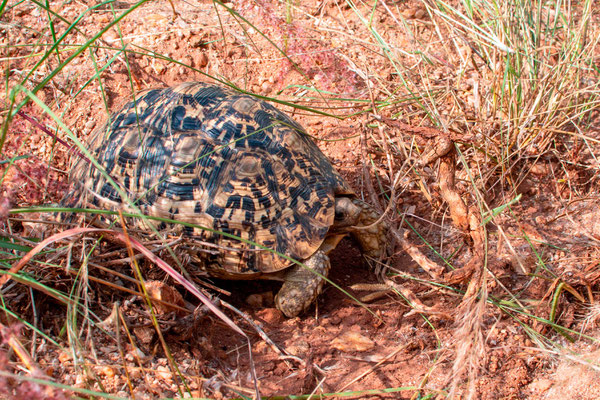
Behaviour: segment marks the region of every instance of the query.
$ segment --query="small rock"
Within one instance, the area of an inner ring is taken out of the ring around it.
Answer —
[[[273,308],[266,308],[264,309],[259,311],[257,314],[258,317],[267,324],[271,325],[275,325],[281,322],[282,318],[282,314],[277,309]]]
[[[74,386],[78,388],[82,388],[85,387],[86,383],[86,379],[84,375],[82,374],[77,374],[76,377]]]
[[[530,168],[530,172],[535,175],[546,175],[550,173],[550,169],[547,164],[537,163]]]
[[[201,52],[203,53],[200,53],[197,60],[197,64],[199,68],[202,68],[207,66],[208,64],[208,57],[205,52]]]
[[[60,352],[58,356],[58,359],[61,364],[63,364],[71,360],[71,358],[69,354],[65,352]]]
[[[421,19],[426,16],[426,12],[425,8],[419,6],[415,6],[402,11],[402,16],[406,19]]]
[[[156,73],[160,75],[161,74],[166,70],[166,68],[163,64],[159,63],[154,63],[153,61],[152,66],[153,68]]]
[[[108,378],[111,378],[115,376],[116,375],[115,371],[112,367],[108,366],[105,366],[101,368],[100,373],[101,374]]]
[[[157,374],[157,376],[164,380],[168,384],[172,383],[172,374],[170,370],[167,366],[159,366],[156,368]]]
[[[150,25],[155,27],[164,25],[168,22],[168,18],[165,16],[160,14],[152,13],[154,14],[149,14],[144,17],[144,21]]]
[[[311,348],[309,343],[307,341],[299,339],[295,339],[293,344],[286,347],[286,350],[292,355],[294,355],[303,358],[308,356]]]
[[[134,334],[139,341],[143,344],[145,345],[149,345],[153,340],[155,333],[156,333],[154,328],[152,327],[138,327],[133,329]]]
[[[553,383],[553,381],[549,379],[542,378],[537,380],[533,382],[529,385],[530,388],[534,393],[541,394],[547,391],[552,387]]]
[[[273,293],[270,291],[262,293],[249,295],[246,299],[247,304],[255,308],[261,308],[273,305],[274,300]]]
[[[262,341],[258,341],[253,347],[253,351],[257,353],[261,353],[269,350],[270,349],[269,345],[266,342]]]
[[[194,65],[194,60],[192,56],[188,54],[183,57],[183,61],[186,66],[193,67]]]
[[[205,47],[206,43],[205,36],[196,32],[190,32],[190,34],[189,45],[193,48]]]
[[[422,19],[426,14],[426,13],[425,9],[421,8],[420,8],[416,10],[414,16],[415,19]]]
[[[90,131],[95,127],[96,123],[96,121],[92,119],[87,122],[86,123],[84,127],[85,130]]]
[[[261,90],[262,94],[266,94],[270,91],[271,87],[271,83],[268,81],[264,81],[261,85]]]
[[[334,325],[332,326],[337,326],[341,323],[341,319],[340,316],[336,315],[332,315],[328,320],[329,324]]]
[[[141,369],[136,367],[133,367],[128,369],[128,372],[131,379],[139,379],[141,376]]]
[[[118,33],[116,32],[112,29],[109,29],[101,38],[109,44],[115,43],[116,42],[120,39]]]
[[[413,7],[414,8],[405,9],[407,10],[402,11],[402,16],[406,19],[410,19],[414,18],[415,14],[417,9]]]

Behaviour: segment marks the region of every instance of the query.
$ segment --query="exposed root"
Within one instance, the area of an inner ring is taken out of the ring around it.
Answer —
[[[468,207],[463,195],[455,187],[456,155],[453,141],[465,141],[464,137],[454,133],[446,133],[430,128],[412,127],[397,121],[385,119],[385,123],[401,129],[404,133],[408,132],[429,139],[435,139],[429,151],[423,155],[417,164],[423,166],[440,159],[439,172],[439,186],[442,197],[448,205],[451,217],[455,226],[465,233],[470,240],[472,256],[468,263],[461,268],[444,274],[442,267],[433,263],[397,232],[393,232],[404,251],[436,280],[442,280],[446,283],[454,284],[470,281],[458,313],[455,340],[456,357],[452,371],[452,382],[449,398],[453,398],[457,393],[458,386],[466,373],[469,383],[467,398],[472,398],[475,394],[474,380],[485,360],[485,344],[483,332],[483,318],[486,310],[487,290],[485,283],[485,248],[486,236],[479,210],[475,207]],[[412,304],[413,309],[410,313],[436,314],[435,310],[422,304],[413,293],[405,289],[388,279],[385,283],[397,290]],[[443,313],[442,317],[452,317]]]
[[[422,253],[417,246],[412,243],[397,230],[392,228],[390,231],[403,251],[407,253],[417,264],[435,280],[437,280],[444,274],[444,268],[430,260],[427,256]]]
[[[468,379],[467,398],[475,397],[475,380],[485,360],[485,346],[483,320],[485,314],[487,298],[487,289],[485,281],[485,231],[478,208],[473,207],[469,208],[455,187],[455,151],[451,151],[441,158],[440,169],[440,188],[442,196],[449,206],[451,217],[455,225],[468,234],[471,241],[472,255],[468,263],[461,268],[450,272],[445,275],[446,282],[453,284],[470,280],[459,309],[455,334],[455,340],[456,358],[453,364],[452,375],[452,382],[449,397],[453,398],[461,381],[466,374]]]
[[[455,151],[450,151],[440,159],[439,178],[440,191],[443,198],[449,206],[451,218],[456,226],[466,233],[469,229],[469,225],[468,208],[455,186]]]

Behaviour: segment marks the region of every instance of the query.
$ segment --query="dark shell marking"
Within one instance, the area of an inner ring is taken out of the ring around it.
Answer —
[[[144,214],[187,222],[232,234],[257,243],[299,260],[308,258],[319,248],[334,220],[334,198],[336,194],[351,194],[352,190],[314,143],[297,123],[267,103],[230,89],[203,83],[187,83],[176,87],[146,91],[115,114],[107,125],[92,135],[89,149],[108,174],[125,192]],[[201,265],[213,275],[239,277],[280,270],[289,266],[289,261],[265,250],[244,251],[255,246],[201,229],[156,223],[157,228],[170,233],[184,234],[192,247],[202,247],[201,242],[211,242],[230,249],[208,257],[205,252],[193,252]],[[133,211],[101,173],[81,159],[74,167],[71,179],[75,189],[65,197],[64,204],[71,206]],[[143,219],[135,219],[135,226],[148,229]]]

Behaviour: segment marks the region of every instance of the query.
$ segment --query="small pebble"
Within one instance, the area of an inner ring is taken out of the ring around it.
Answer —
[[[115,376],[116,375],[115,371],[112,367],[106,366],[104,366],[100,371],[101,374],[108,378],[111,378]]]
[[[202,68],[207,66],[208,64],[208,57],[205,52],[201,52],[203,53],[200,53],[196,61],[199,68]]]

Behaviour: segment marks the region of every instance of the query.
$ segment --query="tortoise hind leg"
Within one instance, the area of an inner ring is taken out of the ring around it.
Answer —
[[[296,317],[304,311],[314,302],[321,291],[325,281],[322,276],[326,277],[330,269],[330,261],[328,256],[320,250],[304,261],[304,265],[310,269],[308,269],[296,264],[289,268],[283,277],[284,283],[275,298],[275,303],[278,309],[289,318]],[[320,275],[315,274],[314,271],[318,272]]]

